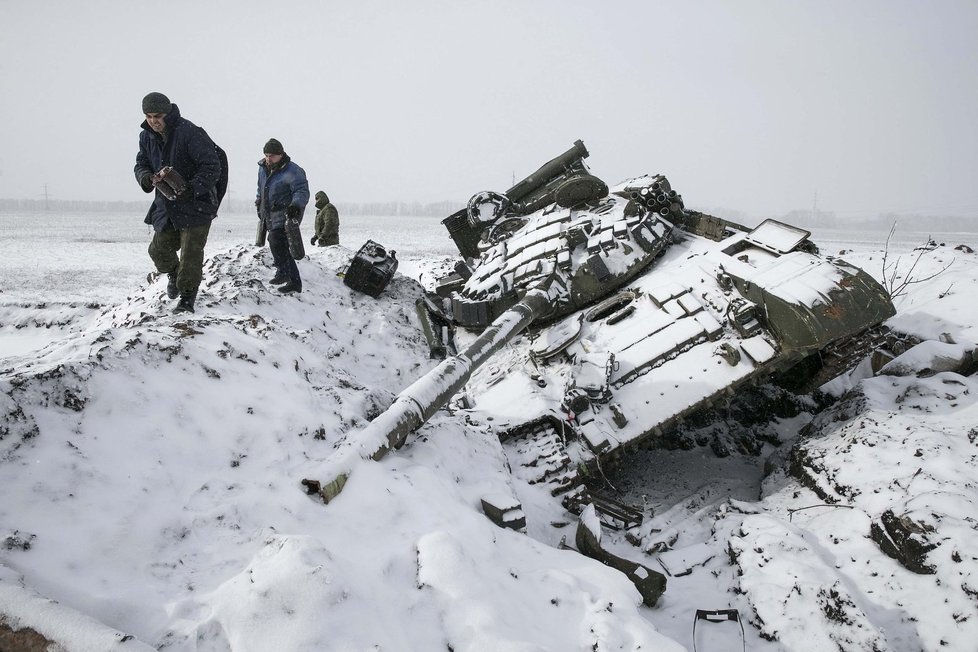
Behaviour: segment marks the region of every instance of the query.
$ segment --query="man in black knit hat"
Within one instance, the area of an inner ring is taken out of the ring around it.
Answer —
[[[147,193],[155,191],[155,197],[145,219],[146,224],[152,224],[155,232],[148,251],[157,271],[168,275],[167,294],[170,299],[180,297],[173,313],[192,312],[201,280],[205,246],[211,222],[215,218],[226,183],[226,158],[204,130],[181,116],[178,107],[161,93],[153,92],[143,97],[142,110],[146,120],[142,124],[134,174],[141,188]]]
[[[303,169],[291,160],[280,141],[271,137],[263,147],[263,158],[258,162],[259,170],[255,203],[259,218],[264,221],[269,245],[276,272],[270,283],[279,286],[278,291],[284,294],[302,293],[302,282],[296,262],[291,254],[286,231],[286,220],[301,222],[305,208],[309,200],[309,189],[306,175]]]

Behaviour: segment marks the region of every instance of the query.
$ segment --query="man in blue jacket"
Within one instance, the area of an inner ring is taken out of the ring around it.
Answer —
[[[279,286],[278,291],[285,294],[302,292],[302,284],[297,265],[290,252],[285,227],[287,218],[301,222],[305,207],[309,200],[309,190],[306,175],[303,169],[292,161],[279,141],[272,137],[263,148],[264,158],[258,162],[259,168],[256,198],[255,202],[259,218],[264,221],[267,232],[267,239],[276,271],[270,283]]]
[[[146,193],[156,190],[155,197],[145,219],[155,230],[148,252],[158,272],[168,274],[167,294],[171,299],[180,297],[173,313],[192,312],[201,280],[205,246],[211,222],[216,216],[220,200],[219,182],[226,184],[226,175],[222,166],[222,153],[202,128],[181,117],[178,107],[161,93],[153,92],[143,97],[142,108],[145,118],[139,138],[139,149],[134,170],[136,180]]]

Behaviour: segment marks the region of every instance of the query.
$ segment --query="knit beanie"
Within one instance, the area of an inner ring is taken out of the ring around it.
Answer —
[[[280,155],[284,155],[284,149],[282,145],[277,139],[271,138],[267,142],[264,146],[263,153],[266,154]]]
[[[151,92],[144,97],[142,101],[142,110],[144,114],[158,113],[162,114],[166,114],[171,111],[172,105],[170,101],[164,94],[157,92]]]

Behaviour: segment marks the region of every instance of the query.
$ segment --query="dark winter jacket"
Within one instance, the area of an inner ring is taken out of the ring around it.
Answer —
[[[264,221],[268,230],[285,228],[286,208],[293,205],[299,208],[299,221],[309,200],[309,189],[305,171],[291,160],[287,153],[277,164],[269,168],[263,160],[259,161],[259,169],[256,200],[260,215]]]
[[[147,174],[151,176],[165,166],[172,166],[190,186],[191,190],[184,196],[172,201],[167,199],[158,191],[145,219],[146,223],[151,224],[157,232],[173,228],[180,229],[207,224],[216,216],[220,201],[217,186],[222,176],[222,164],[217,147],[204,130],[181,117],[177,105],[173,103],[172,108],[165,118],[166,138],[152,130],[146,121],[142,122],[139,140],[139,149],[134,170],[136,179],[147,193],[153,189],[144,179]]]

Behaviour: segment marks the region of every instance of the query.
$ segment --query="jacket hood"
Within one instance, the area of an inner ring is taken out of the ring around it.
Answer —
[[[328,197],[324,191],[318,191],[315,196],[315,204],[318,209],[320,209],[327,205],[329,201]]]

